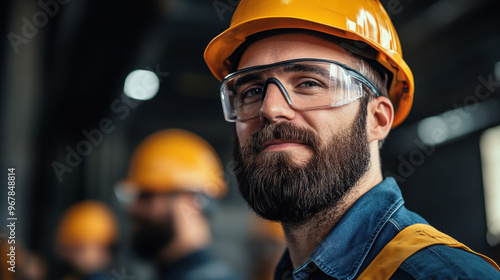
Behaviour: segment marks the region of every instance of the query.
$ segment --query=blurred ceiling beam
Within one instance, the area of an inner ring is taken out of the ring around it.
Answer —
[[[435,35],[442,32],[451,25],[460,19],[480,8],[485,3],[489,0],[477,0],[473,1],[467,0],[440,0],[429,7],[419,15],[406,23],[398,29],[403,42],[405,42],[405,47],[407,51],[413,51],[419,49],[421,45],[425,43]]]
[[[36,121],[39,117],[41,96],[40,92],[41,76],[41,55],[43,26],[38,27],[33,24],[33,19],[40,8],[35,1],[13,1],[10,10],[10,20],[7,24],[7,34],[15,34],[21,43],[17,44],[4,37],[8,45],[5,50],[5,61],[3,75],[1,110],[2,132],[1,157],[2,167],[4,171],[8,168],[16,167],[16,202],[16,215],[22,217],[23,221],[17,229],[18,237],[25,238],[30,229],[31,198],[30,193],[33,185],[32,175],[34,171],[37,158],[37,153],[34,140],[37,132]],[[4,209],[8,208],[2,204],[8,202],[1,200],[0,205]],[[0,217],[7,214],[3,210]]]

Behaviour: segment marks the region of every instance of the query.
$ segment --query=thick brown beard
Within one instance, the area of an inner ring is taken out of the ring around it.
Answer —
[[[245,143],[242,150],[236,138],[233,154],[235,162],[234,171],[239,184],[239,191],[250,207],[260,216],[269,220],[281,222],[290,226],[299,226],[304,224],[322,211],[335,208],[346,194],[352,189],[368,169],[370,162],[370,153],[366,133],[366,103],[362,100],[360,108],[352,126],[342,130],[331,138],[329,142],[321,147],[321,141],[313,131],[284,122],[275,124],[266,124]],[[287,152],[274,152],[256,159],[263,143],[275,139],[298,140],[309,146],[313,152],[313,157],[305,164],[296,164]]]

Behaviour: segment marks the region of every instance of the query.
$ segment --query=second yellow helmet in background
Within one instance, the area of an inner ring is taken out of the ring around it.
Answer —
[[[168,129],[154,133],[141,142],[134,152],[131,159],[128,173],[126,178],[122,183],[133,185],[137,189],[145,191],[158,192],[187,191],[200,192],[212,198],[220,198],[226,194],[227,188],[224,178],[224,174],[221,162],[217,154],[211,145],[198,135],[181,129]]]

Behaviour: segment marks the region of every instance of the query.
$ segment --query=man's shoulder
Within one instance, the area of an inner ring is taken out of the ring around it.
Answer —
[[[500,279],[500,272],[479,256],[461,249],[451,247],[444,245],[432,245],[421,250],[411,256],[403,262],[391,279]]]
[[[500,279],[500,273],[496,269],[480,256],[460,248],[456,248],[442,244],[436,244],[424,248],[410,255],[398,268],[391,279],[453,279]],[[438,232],[428,231],[427,226],[431,228],[419,215],[408,210],[403,205],[391,218],[375,246],[379,248],[388,244],[402,231],[410,227],[415,226],[420,230],[426,231],[429,236],[434,236],[434,238],[440,238],[447,235]],[[415,239],[415,234],[410,234],[406,236],[411,240]],[[420,222],[424,227],[417,226]]]

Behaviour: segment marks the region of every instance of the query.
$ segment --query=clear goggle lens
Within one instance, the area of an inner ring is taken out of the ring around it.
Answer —
[[[352,68],[338,62],[320,59],[297,59],[248,68],[230,74],[221,82],[220,91],[222,103],[226,120],[232,122],[238,120],[243,121],[257,117],[268,86],[274,84],[280,89],[290,106],[300,110],[315,109],[325,107],[338,107],[349,103],[363,96],[363,86],[367,87],[376,97],[381,96],[373,84],[361,74]]]

